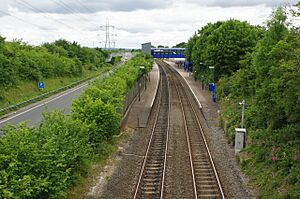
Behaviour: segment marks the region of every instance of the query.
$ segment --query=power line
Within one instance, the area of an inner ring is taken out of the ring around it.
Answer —
[[[78,3],[88,11],[92,13],[95,12],[93,11],[83,4],[80,0],[76,0]]]
[[[43,14],[44,13],[46,12],[33,6],[29,3],[23,0],[16,0],[20,3],[21,3],[26,7],[37,12],[42,13],[42,15],[47,18],[58,23],[60,23],[60,24],[65,26],[69,28],[74,30],[74,28],[70,26],[69,25],[62,22],[58,20],[51,18],[50,18],[47,16]]]
[[[60,0],[51,0],[59,6],[64,8],[66,10],[71,14],[75,16],[83,19],[88,22],[90,21],[84,16],[80,13],[80,11],[74,9],[68,6],[67,4]],[[94,24],[90,23],[91,25],[96,26],[98,25],[96,24]]]
[[[76,0],[77,4],[77,5],[81,6],[86,9],[86,10],[91,12],[92,13],[94,12],[91,10],[78,0]],[[76,10],[80,12],[77,12],[86,19],[88,20],[86,21],[91,21],[85,17],[78,9]],[[97,26],[99,25],[93,23],[92,21],[91,23],[92,25]]]
[[[41,29],[45,29],[45,27],[40,26],[36,24],[26,21],[21,18],[18,17],[14,15],[11,15],[10,13],[3,11],[0,10],[0,12],[6,15],[10,16],[19,20],[25,23],[29,24],[33,26],[35,26]]]

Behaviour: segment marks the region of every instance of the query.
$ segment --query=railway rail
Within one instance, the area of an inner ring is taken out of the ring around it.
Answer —
[[[194,99],[189,91],[187,86],[180,75],[172,68],[168,64],[164,62],[159,63],[163,66],[167,72],[167,76],[173,77],[169,80],[174,82],[169,84],[172,85],[171,90],[177,92],[181,106],[185,127],[185,132],[187,141],[187,145],[189,153],[191,173],[193,181],[194,193],[194,198],[225,198],[219,178],[205,137],[204,132],[195,108],[193,107],[198,107],[198,105],[196,106]]]
[[[158,105],[158,110],[155,116],[154,123],[149,141],[140,173],[134,194],[134,199],[139,198],[139,199],[146,198],[164,198],[163,194],[166,165],[166,152],[167,154],[170,120],[170,102],[169,87],[166,75],[163,70],[160,70],[161,76],[159,92],[157,96],[159,100]]]
[[[161,76],[159,91],[157,97],[158,102],[157,109],[155,113],[154,122],[146,152],[145,153],[133,199],[152,198],[162,199],[166,197],[164,194],[165,178],[167,159],[168,144],[170,127],[170,112],[171,106],[170,91],[177,93],[171,97],[177,96],[180,104],[184,122],[184,132],[186,139],[187,148],[189,156],[189,162],[186,163],[186,167],[190,169],[190,173],[192,177],[192,182],[182,182],[185,183],[193,183],[193,190],[191,194],[195,199],[202,198],[225,198],[219,177],[212,158],[199,118],[197,110],[199,106],[193,97],[182,77],[171,67],[166,63],[158,60]],[[176,180],[176,176],[174,176],[174,180]]]

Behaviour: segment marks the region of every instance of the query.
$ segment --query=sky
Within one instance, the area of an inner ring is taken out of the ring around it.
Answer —
[[[76,41],[83,46],[96,47],[103,47],[106,36],[105,31],[105,26],[108,21],[110,27],[110,40],[115,42],[115,46],[119,48],[140,48],[142,43],[150,42],[154,45],[172,46],[178,43],[187,41],[189,37],[193,35],[195,31],[208,24],[206,23],[227,20],[232,18],[248,22],[254,25],[264,25],[270,16],[274,8],[281,5],[290,5],[295,4],[298,0],[0,0],[0,35],[4,37],[8,40],[21,39],[25,42],[34,45],[38,45],[47,42],[52,42],[61,38],[71,41]]]

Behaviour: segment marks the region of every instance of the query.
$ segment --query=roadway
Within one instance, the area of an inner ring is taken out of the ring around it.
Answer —
[[[81,84],[75,87],[55,95],[43,100],[22,108],[14,112],[10,113],[3,117],[0,121],[0,129],[7,124],[11,124],[15,125],[21,122],[26,121],[29,126],[33,126],[37,127],[43,120],[42,113],[46,111],[61,110],[66,114],[70,114],[71,108],[72,100],[76,99],[84,90],[89,83],[90,82],[96,79],[94,79],[89,81]],[[132,58],[132,54],[127,52],[123,54],[122,62],[118,65],[122,65],[128,59]],[[111,70],[103,74],[96,78],[98,78],[103,78],[109,75],[114,70]]]

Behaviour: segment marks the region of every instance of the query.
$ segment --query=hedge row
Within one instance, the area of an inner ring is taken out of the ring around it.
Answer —
[[[112,75],[107,78],[103,81],[95,81],[91,87],[87,90],[73,103],[72,110],[73,114],[72,115],[74,119],[78,119],[88,124],[89,132],[89,141],[96,149],[102,141],[107,141],[114,135],[118,133],[121,115],[119,111],[122,108],[124,99],[126,94],[134,85],[141,72],[149,71],[152,64],[150,57],[140,54],[133,59],[129,61],[122,67]],[[141,65],[145,67],[144,71],[139,70]]]
[[[72,43],[65,40],[58,40],[53,43],[47,43],[41,46],[34,47],[20,41],[7,42],[4,38],[0,36],[0,89],[6,89],[12,86],[14,86],[23,81],[40,81],[44,78],[71,76],[82,76],[84,69],[89,70],[95,69],[97,67],[101,67],[105,60],[106,53],[98,49],[93,49],[81,46],[75,42]]]
[[[142,63],[148,71],[152,64],[150,58],[143,55],[138,55],[125,64],[113,74],[105,79],[94,82],[72,105],[72,112],[70,116],[66,116],[59,112],[45,113],[43,123],[37,128],[28,127],[24,124],[17,126],[8,126],[3,129],[4,134],[0,142],[0,198],[61,198],[65,197],[65,190],[74,183],[77,178],[85,169],[86,164],[93,158],[95,154],[99,155],[103,154],[105,143],[111,139],[113,135],[118,133],[121,115],[118,111],[127,92],[134,84],[139,75],[139,67]]]

